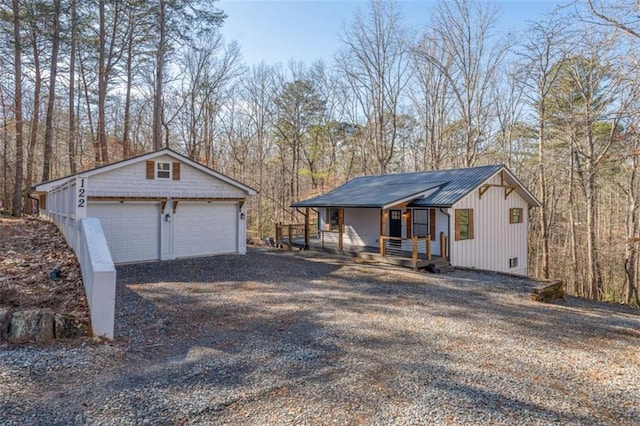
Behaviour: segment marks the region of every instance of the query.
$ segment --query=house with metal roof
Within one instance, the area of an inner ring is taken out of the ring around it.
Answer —
[[[307,238],[305,244],[320,244],[324,247],[334,245],[339,251],[359,249],[373,249],[385,258],[409,258],[414,269],[433,265],[434,259],[445,260],[454,266],[528,275],[528,209],[542,205],[505,165],[490,165],[469,168],[357,177],[327,193],[308,199],[295,202],[292,206],[306,211],[307,219],[314,211],[318,218],[317,238],[313,241]],[[316,234],[314,230],[305,234]]]

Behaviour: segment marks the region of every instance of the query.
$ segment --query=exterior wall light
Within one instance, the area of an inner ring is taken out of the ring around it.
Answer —
[[[167,222],[171,222],[172,218],[170,214],[166,214],[165,217],[165,221]]]
[[[240,213],[240,219],[243,220],[245,219],[245,215],[244,213]]]

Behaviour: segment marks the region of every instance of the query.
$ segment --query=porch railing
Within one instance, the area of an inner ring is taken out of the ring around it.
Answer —
[[[432,256],[431,236],[429,234],[424,237],[419,237],[415,236],[411,238],[407,238],[384,236],[380,236],[380,256],[386,256],[407,257],[407,253],[410,252],[414,263],[421,259],[426,260],[431,260]]]
[[[292,250],[292,242],[294,238],[299,237],[304,237],[305,233],[305,224],[288,224],[276,223],[276,236],[275,240],[278,247],[284,246],[284,241],[286,240],[287,249]],[[317,229],[317,224],[315,223],[310,223],[310,229]]]

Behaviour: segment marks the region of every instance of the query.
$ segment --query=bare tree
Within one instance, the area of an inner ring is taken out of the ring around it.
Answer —
[[[15,137],[15,179],[13,197],[12,216],[21,216],[22,212],[23,166],[23,141],[22,102],[22,68],[21,27],[20,23],[21,11],[18,0],[12,0],[12,7],[14,58],[14,115]]]
[[[242,99],[245,106],[245,114],[250,124],[254,142],[254,158],[253,163],[258,170],[257,175],[249,181],[258,187],[264,189],[258,192],[256,203],[257,207],[257,227],[258,237],[265,236],[267,218],[265,217],[264,204],[265,192],[271,190],[265,183],[265,174],[267,159],[270,154],[272,140],[270,131],[274,117],[273,106],[276,90],[272,76],[274,71],[263,63],[251,68],[241,81],[242,89]]]
[[[360,113],[364,115],[366,126],[377,164],[379,173],[385,173],[395,153],[397,138],[399,108],[404,90],[408,82],[409,66],[408,52],[409,48],[405,30],[402,26],[401,16],[394,3],[380,0],[372,0],[367,13],[357,12],[351,25],[343,30],[342,37],[344,47],[337,58],[338,64],[359,104]]]
[[[43,162],[43,170],[42,181],[47,181],[50,179],[53,130],[53,115],[55,106],[55,102],[58,56],[60,41],[60,26],[61,0],[53,0],[51,36],[51,46],[52,48],[50,61],[49,84],[49,92],[48,96],[45,126]]]
[[[216,9],[213,5],[216,0],[157,0],[157,3],[150,4],[149,12],[156,17],[155,31],[158,36],[154,47],[155,53],[155,79],[154,83],[152,136],[154,150],[162,148],[162,128],[165,123],[163,119],[163,101],[167,62],[171,53],[176,51],[172,48],[176,41],[189,41],[191,36],[200,36],[213,31],[222,24],[226,16],[221,10]]]
[[[75,77],[76,63],[77,37],[78,32],[77,27],[78,24],[76,0],[70,0],[69,9],[69,15],[70,34],[69,45],[70,51],[69,56],[68,111],[68,157],[70,173],[75,174],[77,165],[76,156],[76,140],[77,136],[76,131],[75,96],[76,81]]]
[[[451,73],[453,54],[437,41],[436,35],[432,33],[425,33],[421,40],[413,50],[414,88],[409,91],[409,95],[420,122],[424,144],[424,157],[421,164],[424,168],[437,170],[442,168],[446,165],[447,157],[453,154],[452,148],[446,144],[445,132],[452,119],[450,112],[453,108],[451,82],[448,77]]]
[[[626,33],[632,37],[640,39],[640,27],[638,18],[640,17],[640,3],[636,0],[629,1],[627,0],[610,1],[596,0],[586,0],[590,11],[599,22],[605,25],[611,26]]]
[[[450,63],[442,63],[441,58],[429,55],[426,51],[423,57],[440,68],[447,78],[454,93],[463,131],[462,149],[463,165],[467,167],[474,165],[478,158],[480,145],[487,140],[493,103],[492,88],[498,70],[509,48],[509,39],[502,42],[492,42],[493,31],[498,18],[497,6],[493,3],[488,3],[471,0],[440,1],[433,18],[434,38],[431,42],[437,44],[450,55]]]
[[[181,91],[184,101],[179,116],[179,121],[187,154],[195,158],[204,153],[206,163],[213,157],[214,141],[214,128],[222,107],[230,96],[229,91],[230,84],[238,77],[240,70],[239,64],[240,56],[238,45],[234,42],[225,45],[224,41],[220,33],[216,33],[205,36],[185,52],[182,69]]]
[[[570,53],[567,44],[568,39],[562,22],[535,23],[529,32],[530,36],[518,53],[522,59],[522,68],[521,79],[526,89],[524,93],[529,105],[534,108],[538,143],[538,197],[543,205],[539,213],[539,229],[542,246],[542,275],[547,279],[550,275],[550,217],[551,201],[549,195],[549,186],[546,168],[547,158],[548,131],[547,127],[549,119],[548,107],[550,92],[559,76],[562,64]]]

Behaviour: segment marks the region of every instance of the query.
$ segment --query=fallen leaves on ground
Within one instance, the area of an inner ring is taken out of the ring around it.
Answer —
[[[9,307],[13,309],[48,308],[55,312],[70,315],[84,320],[88,320],[88,308],[82,283],[81,272],[76,256],[66,242],[63,235],[54,224],[40,219],[32,218],[16,218],[0,215],[0,307]]]

